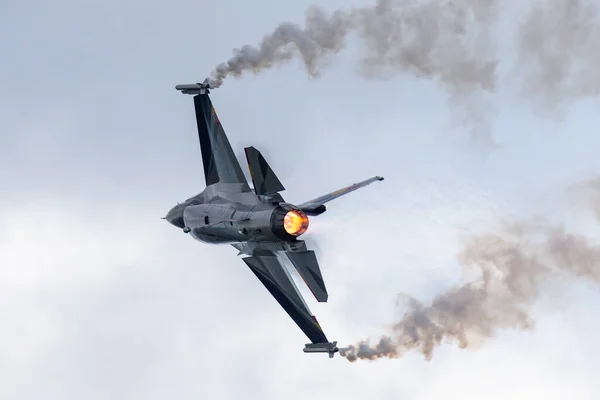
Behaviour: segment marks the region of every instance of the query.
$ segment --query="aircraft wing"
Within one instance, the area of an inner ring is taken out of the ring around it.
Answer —
[[[180,87],[196,86],[194,85],[178,85],[178,90],[182,90],[183,93],[194,94],[194,103],[198,133],[204,170],[205,180],[207,186],[217,183],[236,184],[240,184],[240,190],[244,192],[250,191],[248,183],[244,175],[240,165],[233,151],[223,127],[216,113],[208,94],[208,90],[202,91],[186,91]]]
[[[376,176],[360,182],[359,182],[330,193],[321,196],[298,205],[297,206],[308,215],[319,215],[326,211],[325,203],[335,199],[377,181],[383,181],[384,177]]]
[[[243,258],[244,261],[256,276],[263,284],[288,314],[312,342],[311,346],[318,345],[319,349],[334,347],[328,340],[315,317],[314,317],[303,299],[286,267],[280,261],[277,255],[270,250],[256,249],[252,256]]]

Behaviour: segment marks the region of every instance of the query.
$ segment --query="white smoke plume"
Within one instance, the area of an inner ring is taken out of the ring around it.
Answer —
[[[554,109],[564,103],[577,99],[600,95],[600,89],[600,26],[598,22],[598,3],[590,0],[549,0],[541,1],[534,5],[526,21],[522,26],[518,36],[518,54],[517,67],[524,76],[523,96],[532,97],[548,109]]]
[[[228,76],[241,77],[247,72],[257,73],[298,58],[302,59],[309,76],[318,77],[328,58],[343,50],[351,33],[364,42],[360,71],[367,78],[390,78],[397,74],[410,74],[417,77],[438,80],[451,96],[451,100],[477,104],[478,93],[493,93],[498,86],[497,68],[501,61],[498,55],[498,36],[494,36],[492,30],[494,23],[501,15],[498,0],[377,0],[373,7],[334,11],[331,15],[318,6],[312,6],[306,12],[304,26],[288,22],[281,23],[272,33],[265,36],[257,47],[247,45],[234,51],[233,57],[217,66],[208,80],[213,87],[219,87]],[[588,0],[539,0],[534,2],[521,24],[512,24],[516,27],[513,71],[521,77],[522,94],[536,98],[547,105],[556,105],[566,100],[598,95],[600,91],[600,31],[597,2]],[[513,20],[515,16],[508,10],[502,17]],[[512,73],[508,83],[514,83],[516,77]]]
[[[461,348],[475,347],[491,338],[501,329],[530,329],[535,326],[530,311],[542,292],[558,285],[564,285],[581,280],[600,284],[600,246],[593,244],[584,236],[566,232],[563,227],[550,225],[538,220],[506,224],[499,234],[479,235],[471,237],[458,257],[461,265],[476,278],[436,296],[429,305],[408,296],[402,296],[407,300],[408,310],[400,320],[391,326],[389,334],[372,341],[366,340],[339,350],[341,355],[352,362],[360,359],[397,358],[409,351],[420,351],[427,360],[431,359],[435,348],[443,343],[455,343]],[[600,206],[600,186],[597,179],[578,186],[586,189],[590,205],[597,211]]]
[[[349,10],[339,10],[329,14],[320,7],[312,6],[307,10],[304,27],[287,22],[281,24],[271,33],[265,36],[258,47],[248,45],[234,51],[235,55],[215,68],[209,81],[213,87],[219,87],[228,76],[240,77],[246,72],[257,73],[300,57],[309,75],[315,77],[319,75],[322,63],[330,56],[344,49],[349,33],[357,33],[364,41],[365,55],[361,65],[362,73],[368,77],[389,77],[401,72],[407,72],[423,78],[437,78],[452,92],[466,92],[480,89],[491,92],[495,86],[495,70],[497,61],[487,55],[492,44],[488,41],[487,27],[494,13],[496,0],[459,0],[451,1],[429,0],[424,1],[404,0],[377,0],[374,7]],[[474,34],[481,40],[472,44]]]

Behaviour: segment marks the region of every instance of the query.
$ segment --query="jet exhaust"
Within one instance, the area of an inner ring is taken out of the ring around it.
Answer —
[[[445,342],[455,344],[462,348],[474,348],[491,338],[501,329],[532,329],[536,325],[529,311],[541,294],[578,282],[600,283],[600,246],[593,244],[584,236],[567,232],[562,226],[555,226],[540,220],[533,220],[515,223],[504,223],[500,233],[473,236],[468,240],[459,257],[459,261],[466,271],[475,274],[475,278],[436,296],[430,303],[426,304],[409,296],[399,295],[408,307],[402,318],[391,326],[388,334],[369,340],[365,340],[340,349],[340,354],[351,362],[359,360],[374,360],[384,358],[399,358],[409,351],[420,351],[428,361],[432,358],[434,349]],[[600,179],[584,184],[600,221]]]
[[[303,234],[307,231],[309,224],[309,219],[305,213],[298,209],[299,210],[292,210],[287,212],[284,218],[283,223],[284,228],[287,233],[293,236],[299,236]]]

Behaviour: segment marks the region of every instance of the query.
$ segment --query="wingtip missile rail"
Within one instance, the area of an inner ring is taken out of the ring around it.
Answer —
[[[329,353],[329,358],[333,358],[335,353],[340,351],[337,345],[337,341],[327,343],[312,343],[306,344],[303,350],[306,353]]]
[[[206,94],[210,93],[210,89],[214,88],[210,85],[209,78],[206,78],[203,83],[183,84],[175,85],[175,89],[182,92],[184,94],[196,95],[199,94]]]

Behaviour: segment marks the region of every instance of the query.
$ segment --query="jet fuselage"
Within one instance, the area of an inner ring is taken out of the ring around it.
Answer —
[[[168,222],[180,228],[197,240],[205,243],[218,244],[227,244],[249,242],[262,242],[293,241],[308,229],[308,216],[297,207],[274,198],[256,196],[252,193],[230,193],[238,199],[226,198],[232,196],[211,196],[206,190],[201,193],[172,208],[166,216]]]
[[[206,188],[200,193],[173,207],[164,218],[170,223],[200,242],[215,244],[228,244],[237,249],[244,262],[297,325],[311,341],[303,350],[308,353],[328,353],[331,358],[339,350],[335,342],[329,342],[319,323],[308,307],[283,261],[284,256],[288,259],[318,302],[326,302],[329,296],[315,252],[307,248],[306,243],[297,238],[305,233],[309,224],[308,216],[322,215],[326,210],[326,203],[382,179],[379,175],[295,205],[286,202],[280,194],[285,188],[262,154],[253,145],[244,149],[252,183],[251,188],[247,180],[208,95],[209,84],[205,83],[178,85],[177,89],[184,93],[194,95],[194,106]]]

